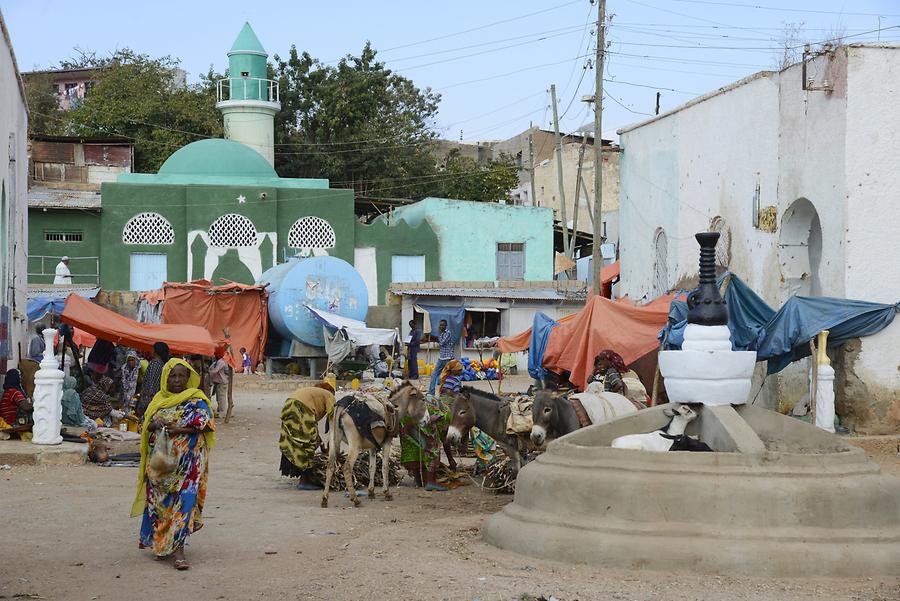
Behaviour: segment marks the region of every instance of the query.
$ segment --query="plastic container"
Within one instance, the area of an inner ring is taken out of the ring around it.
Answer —
[[[325,374],[327,375],[323,378],[323,382],[329,384],[335,390],[337,390],[336,379],[336,375],[330,372]]]

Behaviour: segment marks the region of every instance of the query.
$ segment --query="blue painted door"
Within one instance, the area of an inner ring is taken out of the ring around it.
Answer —
[[[161,288],[167,277],[167,256],[163,254],[141,253],[132,253],[130,256],[130,290],[135,291],[140,291],[155,290]]]

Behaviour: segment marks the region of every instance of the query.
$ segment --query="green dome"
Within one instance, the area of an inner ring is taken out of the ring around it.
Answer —
[[[205,139],[186,145],[171,155],[159,169],[159,175],[200,175],[228,177],[278,178],[274,169],[261,154],[242,143],[224,139]]]

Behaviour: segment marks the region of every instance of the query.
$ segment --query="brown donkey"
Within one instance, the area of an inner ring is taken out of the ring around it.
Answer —
[[[367,400],[350,395],[341,399],[335,406],[331,424],[331,435],[323,496],[320,506],[327,507],[331,481],[337,462],[337,454],[342,442],[346,441],[350,448],[343,466],[344,478],[352,503],[356,506],[360,506],[353,475],[353,467],[361,450],[369,450],[369,476],[368,495],[371,500],[375,497],[376,452],[382,451],[383,494],[386,500],[392,499],[389,487],[389,465],[393,438],[398,434],[400,418],[409,416],[423,424],[427,422],[429,417],[421,391],[409,382],[404,382],[392,391],[386,403],[373,399]]]

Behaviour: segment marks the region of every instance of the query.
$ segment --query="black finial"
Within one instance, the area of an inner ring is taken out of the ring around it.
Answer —
[[[719,232],[703,232],[695,235],[700,247],[699,287],[688,296],[688,323],[702,325],[726,325],[728,321],[728,313],[726,305],[716,285],[715,268],[715,247],[720,236]]]

